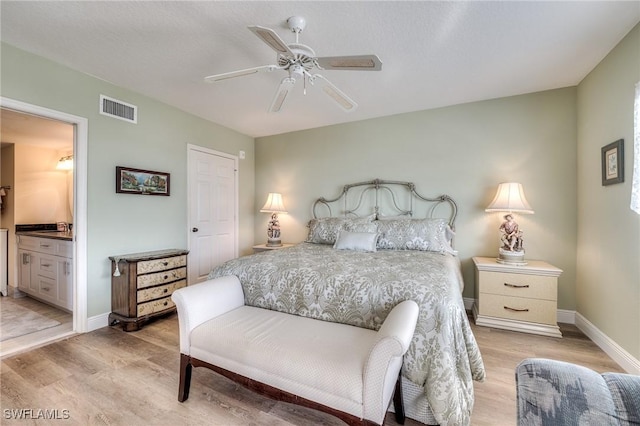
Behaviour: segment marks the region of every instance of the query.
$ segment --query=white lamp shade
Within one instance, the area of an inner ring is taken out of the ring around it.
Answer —
[[[265,204],[259,212],[274,213],[287,213],[283,203],[282,196],[280,193],[269,193],[267,200]]]
[[[511,182],[507,183],[500,183],[495,197],[488,207],[484,210],[487,212],[497,212],[504,211],[526,213],[533,214],[534,212],[526,199],[522,185],[518,183]]]

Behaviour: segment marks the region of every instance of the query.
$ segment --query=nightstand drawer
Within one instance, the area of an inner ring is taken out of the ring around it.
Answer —
[[[485,293],[525,298],[540,299],[555,301],[557,300],[557,279],[554,277],[509,273],[485,271],[480,271],[479,276],[482,283],[481,293]]]
[[[481,294],[479,301],[479,314],[486,316],[514,320],[556,325],[556,312],[557,306],[555,301],[535,299],[529,299],[509,296]]]

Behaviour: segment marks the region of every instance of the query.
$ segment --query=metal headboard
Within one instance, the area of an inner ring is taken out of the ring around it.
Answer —
[[[383,216],[434,217],[443,217],[434,215],[435,209],[443,204],[448,205],[449,209],[448,221],[451,228],[455,230],[455,221],[457,214],[457,205],[453,199],[447,195],[441,195],[434,198],[424,197],[415,190],[415,184],[410,182],[375,179],[374,180],[345,185],[340,195],[333,199],[319,198],[314,202],[312,211],[314,218],[318,218],[318,208],[323,205],[328,211],[328,216],[334,216],[332,206],[339,208],[338,216],[361,216],[360,212],[366,215],[374,214],[378,217]],[[418,216],[415,211],[418,203],[426,203],[425,216]],[[350,193],[353,188],[361,189]],[[381,201],[388,201],[382,206]]]

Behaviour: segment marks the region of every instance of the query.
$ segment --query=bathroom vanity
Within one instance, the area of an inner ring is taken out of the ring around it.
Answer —
[[[73,247],[71,232],[40,231],[16,233],[18,249],[18,289],[35,298],[69,311],[73,310]]]

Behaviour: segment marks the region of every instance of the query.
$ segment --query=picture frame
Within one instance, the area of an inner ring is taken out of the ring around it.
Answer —
[[[620,139],[601,148],[602,187],[603,186],[624,182],[624,139]]]
[[[170,173],[116,166],[116,193],[128,194],[149,195],[170,196]]]

